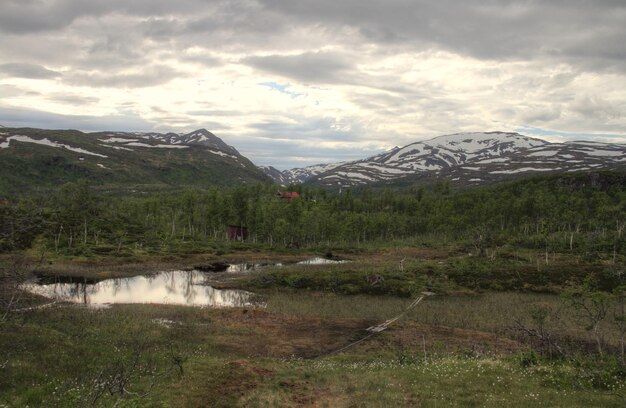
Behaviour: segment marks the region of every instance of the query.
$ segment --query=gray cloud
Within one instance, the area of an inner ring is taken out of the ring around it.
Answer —
[[[209,117],[216,116],[237,116],[241,115],[241,112],[232,110],[206,109],[208,110],[198,110],[188,111],[187,114],[194,116],[205,116]]]
[[[3,74],[8,77],[35,79],[52,79],[60,77],[61,73],[48,69],[40,65],[25,63],[7,63],[3,64],[0,64],[0,75]]]
[[[51,2],[45,3],[34,0],[8,0],[3,3],[2,10],[0,14],[0,31],[12,33],[22,33],[43,31],[61,28],[69,24],[82,13],[88,12],[87,7],[93,10],[93,6],[89,5],[89,2],[84,2],[82,7],[73,8],[68,7],[70,2],[66,1]]]
[[[178,15],[206,10],[206,3],[200,0],[181,0],[174,2],[166,0],[135,0],[131,1],[119,0],[98,1],[94,0],[56,0],[52,1],[26,0],[4,0],[0,17],[0,31],[12,33],[20,33],[37,32],[61,29],[68,26],[78,19],[84,17],[98,17],[112,13],[142,16]]]
[[[207,54],[203,55],[198,55],[188,56],[184,55],[179,58],[183,61],[195,63],[208,67],[214,67],[222,65],[224,62],[219,58]]]
[[[625,106],[620,106],[610,102],[600,97],[594,97],[587,95],[581,95],[570,105],[570,109],[574,112],[584,117],[590,117],[598,119],[600,121],[606,121],[624,118],[626,115],[623,110]]]
[[[498,0],[487,2],[480,0],[442,0],[435,2],[428,0],[375,0],[364,2],[357,0],[320,0],[312,2],[285,0],[225,0],[208,3],[200,0],[168,1],[164,0],[110,1],[60,0],[42,2],[33,0],[4,0],[0,17],[0,30],[16,34],[35,33],[45,30],[61,30],[81,19],[107,17],[122,22],[126,16],[136,19],[129,29],[137,37],[162,42],[183,49],[191,44],[202,44],[208,47],[248,48],[248,52],[261,43],[267,50],[279,43],[297,48],[299,44],[292,41],[300,31],[322,33],[308,38],[309,44],[322,40],[344,43],[365,42],[389,47],[397,45],[414,50],[442,48],[479,58],[534,59],[539,57],[570,62],[587,70],[626,69],[625,59],[626,51],[624,20],[626,16],[626,3],[618,0],[599,0],[592,2],[580,0],[526,1]],[[248,62],[263,69],[292,74],[299,61],[275,58],[274,61],[261,59]],[[104,29],[90,20],[88,24],[94,32]],[[362,39],[353,38],[357,33]]]
[[[561,110],[557,107],[548,105],[540,105],[538,106],[532,106],[527,109],[521,114],[521,118],[522,122],[527,124],[536,125],[544,123],[553,121],[560,118],[562,114]]]
[[[14,85],[4,84],[0,84],[0,96],[6,98],[18,96],[38,96],[42,93],[34,91],[25,89]]]
[[[582,0],[526,1],[498,0],[487,2],[480,0],[442,0],[435,2],[428,0],[378,0],[363,2],[359,0],[300,2],[288,0],[260,0],[268,9],[283,14],[300,23],[316,24],[321,21],[327,26],[352,26],[369,41],[381,44],[401,44],[406,47],[419,49],[439,47],[479,58],[533,59],[541,56],[570,61],[577,61],[589,68],[607,68],[604,64],[625,69],[624,56],[626,52],[626,43],[623,39],[626,33],[623,22],[626,15],[626,3],[620,1],[602,0],[591,2]]]
[[[55,93],[49,94],[46,98],[52,101],[71,105],[80,106],[88,105],[97,103],[100,99],[96,97],[90,96],[83,96],[75,94],[69,93]]]
[[[139,117],[134,116],[116,115],[105,115],[101,116],[87,115],[65,115],[24,108],[0,106],[0,121],[4,126],[11,127],[36,127],[56,129],[77,129],[83,131],[101,131],[105,130],[116,131],[147,131],[153,129],[153,125]]]
[[[382,139],[398,145],[419,138],[466,130],[481,130],[495,124],[513,127],[525,124],[562,130],[615,131],[625,128],[626,95],[623,90],[626,83],[626,3],[622,0],[436,0],[327,0],[305,1],[281,0],[132,0],[2,0],[0,7],[0,80],[0,95],[5,98],[19,98],[19,104],[58,102],[76,107],[97,102],[84,87],[108,87],[122,111],[114,116],[64,116],[4,108],[2,113],[27,124],[27,113],[33,114],[30,124],[45,127],[77,127],[71,123],[107,129],[106,120],[115,125],[170,130],[195,126],[223,129],[253,156],[272,158],[280,162],[300,163],[303,148],[313,161],[365,155],[343,147],[311,149],[310,141],[339,141],[341,146]],[[216,75],[195,92],[165,101],[146,101],[142,88],[164,85],[176,77],[187,91],[190,84],[182,82],[191,74]],[[258,90],[250,90],[255,82],[290,83],[302,97],[284,102],[276,92],[267,99],[272,111],[281,106],[288,114],[268,113]],[[47,91],[41,82],[12,81],[13,78],[58,80]],[[325,89],[316,89],[306,84],[321,84]],[[143,120],[137,112],[147,113]]]
[[[249,124],[249,128],[257,131],[260,136],[272,139],[290,138],[295,139],[335,141],[343,142],[350,141],[357,141],[363,136],[360,132],[360,128],[344,130],[341,124],[330,118],[307,118],[295,116],[291,118],[274,118],[265,122]]]
[[[341,77],[351,69],[352,65],[346,60],[346,56],[338,53],[316,52],[310,52],[297,55],[281,55],[257,56],[245,58],[242,62],[246,64],[265,71],[292,78],[305,82],[321,82],[325,83],[342,81]]]
[[[135,73],[128,73],[120,72],[120,73],[84,72],[76,72],[66,76],[65,81],[71,84],[95,87],[126,88],[137,88],[153,86],[163,84],[168,82],[175,78],[179,73],[175,70],[167,66],[155,66],[146,68],[139,72]]]

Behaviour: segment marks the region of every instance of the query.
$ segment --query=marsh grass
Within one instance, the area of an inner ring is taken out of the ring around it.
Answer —
[[[574,312],[566,307],[559,296],[547,294],[508,292],[490,292],[457,296],[429,296],[402,319],[410,323],[474,330],[488,332],[521,340],[520,333],[514,329],[518,321],[531,327],[535,324],[531,317],[531,312],[538,308],[546,309],[550,312],[546,323],[550,331],[559,337],[564,344],[571,348],[572,352],[585,351],[593,344],[594,337],[585,330],[584,324]],[[329,318],[340,318],[363,319],[381,322],[402,313],[413,300],[389,296],[356,295],[344,296],[331,293],[298,291],[288,292],[275,290],[263,293],[267,300],[267,309],[272,312]],[[608,347],[615,349],[619,346],[619,330],[607,320],[602,327]]]
[[[349,263],[336,265],[287,265],[281,268],[270,268],[262,272],[250,275],[239,283],[250,288],[285,288],[324,291],[347,295],[364,294],[390,295],[404,297],[410,297],[424,290],[433,291],[440,294],[489,291],[512,292],[512,291],[557,294],[570,284],[580,284],[589,276],[594,276],[602,285],[602,289],[608,290],[618,284],[617,276],[606,262],[583,262],[557,254],[546,264],[538,261],[538,256],[530,251],[510,253],[505,251],[495,258],[470,256],[466,253],[451,253],[446,259],[441,252],[412,252],[407,249],[354,257]]]
[[[275,369],[276,374],[260,384],[238,401],[241,406],[283,406],[296,405],[299,400],[316,406],[364,406],[487,407],[590,407],[594,406],[613,407],[622,406],[623,401],[617,394],[623,392],[624,383],[616,384],[611,391],[602,393],[579,385],[571,375],[557,367],[543,365],[530,368],[523,368],[516,364],[501,360],[487,359],[471,359],[455,357],[439,357],[401,362],[390,355],[380,355],[372,359],[363,360],[348,356],[312,361],[288,361],[268,366]]]
[[[74,406],[89,393],[89,385],[103,369],[109,371],[129,362],[138,347],[143,346],[142,367],[151,370],[132,380],[130,389],[138,392],[153,391],[139,401],[130,396],[122,401],[130,406],[190,407],[195,406],[289,406],[305,405],[326,406],[531,406],[620,406],[621,401],[614,394],[624,393],[623,377],[607,378],[608,371],[599,370],[587,381],[577,383],[573,380],[590,366],[564,361],[558,364],[540,359],[529,365],[522,365],[517,357],[502,358],[473,356],[440,350],[423,355],[421,348],[402,348],[394,337],[404,332],[391,330],[384,339],[385,348],[358,347],[334,356],[311,359],[292,358],[280,349],[296,345],[301,348],[321,335],[320,330],[353,324],[346,334],[357,333],[362,325],[388,318],[404,310],[410,299],[381,296],[344,296],[326,293],[267,291],[265,295],[268,302],[267,310],[257,311],[203,309],[187,307],[148,305],[123,305],[97,310],[73,306],[38,310],[17,321],[12,321],[0,335],[0,363],[6,362],[0,374],[0,403],[10,406]],[[435,323],[496,332],[506,325],[515,310],[533,304],[559,301],[555,296],[531,294],[487,294],[479,296],[429,298],[400,322],[400,326]],[[184,374],[167,370],[174,356],[180,359]],[[107,395],[96,405],[110,406],[116,397]],[[155,377],[150,372],[168,374]]]
[[[408,406],[447,407],[622,406],[625,376],[612,359],[600,360],[580,346],[575,357],[552,361],[529,352],[531,345],[511,329],[516,321],[533,326],[532,310],[548,310],[547,327],[575,345],[594,344],[580,320],[554,294],[531,291],[559,287],[570,262],[555,256],[547,267],[538,267],[531,253],[504,256],[496,262],[438,250],[388,249],[376,252],[357,251],[339,255],[353,262],[336,265],[288,265],[244,276],[231,284],[256,289],[266,302],[266,309],[219,310],[157,305],[120,305],[98,310],[66,305],[17,314],[3,324],[0,338],[0,406],[79,406],[100,373],[127,366],[140,348],[143,373],[131,380],[130,389],[139,393],[151,392],[139,401],[129,395],[122,402],[128,406]],[[88,260],[50,265],[50,272],[64,270],[76,276],[128,276],[154,269],[176,268],[209,259],[249,260],[273,258],[273,253],[206,254],[185,260],[165,257],[138,264],[110,261],[100,264]],[[329,357],[322,357],[362,335],[364,328],[400,314],[425,288],[436,292],[372,342]],[[466,346],[485,339],[484,332],[509,341],[520,340],[513,348],[503,348],[508,354],[467,353]],[[617,346],[617,334],[613,325],[602,326],[609,346]],[[313,254],[301,252],[280,255],[281,260],[300,260]],[[384,285],[373,287],[366,278],[372,275],[384,276]],[[572,276],[588,271],[606,267],[602,264],[585,264]],[[496,291],[491,287],[504,288],[527,284],[523,291]],[[96,405],[113,406],[115,396],[106,396]],[[169,370],[176,360],[183,371]],[[448,341],[461,347],[448,347]],[[523,353],[510,355],[520,348]]]

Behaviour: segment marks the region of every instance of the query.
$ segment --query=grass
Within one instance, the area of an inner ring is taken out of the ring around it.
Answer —
[[[411,297],[424,290],[433,291],[440,294],[477,293],[484,291],[513,291],[557,294],[571,284],[581,284],[588,276],[594,276],[595,280],[602,283],[601,289],[608,290],[618,285],[619,275],[615,273],[616,265],[606,260],[585,261],[562,254],[553,254],[547,262],[533,251],[516,251],[502,249],[497,257],[478,257],[454,250],[413,250],[409,247],[361,254],[357,257],[346,256],[354,262],[336,265],[290,265],[280,268],[269,269],[265,273],[253,274],[239,284],[252,289],[285,288],[332,292],[345,295],[364,294],[389,295],[404,297]]]
[[[561,372],[548,366],[525,369],[506,361],[490,359],[477,360],[454,357],[445,357],[401,362],[392,355],[384,355],[364,361],[356,361],[352,358],[336,358],[319,361],[291,361],[280,363],[278,378],[264,383],[240,401],[240,405],[263,406],[277,405],[281,406],[296,405],[302,401],[318,406],[359,406],[494,407],[506,406],[525,407],[547,406],[554,407],[621,406],[622,401],[617,397],[608,393],[601,394],[578,388],[574,385],[551,386],[549,379],[554,376],[561,377]]]
[[[296,294],[269,293],[267,310],[223,310],[151,305],[122,305],[96,310],[79,307],[62,307],[38,310],[5,322],[0,333],[1,362],[6,362],[0,376],[0,403],[9,406],[72,406],[91,392],[89,386],[101,372],[113,373],[122,366],[128,367],[138,349],[142,349],[140,372],[130,380],[129,390],[136,392],[151,390],[149,395],[139,401],[128,396],[122,402],[128,406],[184,407],[189,406],[478,406],[620,406],[625,384],[623,377],[603,377],[601,387],[591,381],[580,381],[584,364],[535,360],[530,364],[521,364],[520,354],[527,346],[486,331],[498,332],[506,323],[506,313],[523,304],[549,300],[546,295],[524,294],[496,294],[489,296],[429,299],[403,320],[372,339],[340,354],[319,358],[311,358],[337,349],[362,335],[361,329],[403,310],[407,300],[376,296],[342,296],[310,293]],[[492,323],[478,312],[454,319],[459,310],[495,311],[494,305],[511,305],[495,316]],[[99,403],[103,406],[111,405],[118,396],[106,394]],[[433,314],[441,314],[443,319],[436,327],[429,324]],[[173,357],[182,361],[182,376],[172,365]],[[490,346],[490,352],[476,353],[476,345]]]
[[[331,251],[334,255],[351,262],[338,265],[294,265],[296,261],[323,255],[328,251],[295,250],[271,251],[244,245],[240,247],[234,244],[230,248],[206,250],[198,252],[147,253],[140,250],[124,250],[122,254],[117,253],[83,256],[64,256],[59,254],[45,253],[44,262],[36,268],[39,275],[57,275],[98,279],[130,276],[147,272],[193,268],[194,266],[217,261],[231,263],[256,262],[279,262],[286,266],[268,270],[264,273],[249,275],[247,280],[238,280],[237,285],[252,289],[285,288],[332,292],[340,294],[369,294],[411,297],[425,289],[442,294],[454,294],[459,292],[510,291],[545,293],[558,293],[569,284],[582,282],[588,275],[595,275],[607,288],[615,286],[615,267],[610,260],[596,260],[586,261],[564,254],[551,254],[547,264],[542,254],[529,250],[500,249],[494,258],[471,256],[459,248],[419,248],[409,247],[366,249],[355,252],[349,249]],[[41,250],[31,250],[29,255],[36,264],[41,257]],[[373,278],[383,278],[379,283],[371,284]],[[0,260],[0,267],[6,260],[4,255]]]
[[[479,332],[484,332],[519,340],[521,335],[516,329],[516,320],[530,328],[537,328],[537,323],[530,317],[531,311],[541,308],[549,311],[545,324],[550,332],[556,335],[564,345],[570,348],[572,353],[592,351],[594,339],[591,333],[585,330],[584,324],[573,311],[565,307],[559,296],[550,294],[509,292],[485,292],[485,293],[450,296],[432,296],[427,298],[405,316],[402,321],[428,328],[424,332],[432,332],[434,327],[444,327]],[[321,292],[308,293],[300,291],[287,292],[276,290],[264,293],[268,297],[267,310],[272,312],[328,318],[353,319],[369,319],[381,322],[402,313],[413,300],[389,296],[354,295],[346,296]],[[617,326],[608,319],[600,326],[605,338],[605,346],[616,351],[619,344],[619,332]],[[469,332],[464,335],[472,336]]]
[[[56,276],[86,278],[90,280],[129,277],[152,272],[193,269],[195,265],[200,265],[217,261],[229,263],[253,263],[274,262],[293,263],[320,255],[308,251],[266,252],[232,250],[221,252],[205,252],[201,254],[189,255],[165,255],[135,254],[131,257],[117,256],[73,257],[66,257],[45,252],[43,258],[40,250],[31,250],[21,254],[0,254],[0,268],[9,266],[19,258],[25,263],[27,269],[33,270],[35,275],[52,277]]]
[[[574,344],[592,344],[592,339],[576,316],[562,306],[559,296],[548,293],[489,291],[479,288],[466,288],[449,281],[440,281],[437,272],[450,267],[461,256],[432,250],[400,249],[359,254],[363,260],[332,266],[293,265],[254,274],[234,283],[248,285],[263,276],[277,276],[286,280],[307,277],[315,286],[271,285],[257,289],[267,302],[265,309],[213,309],[156,305],[117,305],[104,310],[65,305],[14,314],[0,324],[0,407],[26,406],[67,407],[84,405],[104,389],[95,406],[159,407],[234,406],[412,406],[434,407],[513,406],[611,407],[624,405],[626,374],[614,358],[599,359],[580,346],[570,358],[546,360],[532,350],[531,343],[510,329],[517,318],[534,328],[529,312],[535,308],[549,309],[548,327]],[[333,281],[367,286],[366,276],[374,273],[384,275],[386,284],[395,279],[398,285],[417,276],[423,281],[407,298],[383,292],[349,295],[325,285]],[[366,335],[365,328],[400,314],[423,288],[437,288],[438,295],[429,297],[387,330],[338,354],[331,353]],[[88,264],[87,274],[117,273],[123,277],[143,270],[114,261],[106,264],[62,262],[61,268],[79,275]],[[225,254],[225,258],[235,260],[266,259],[274,254]],[[609,348],[618,346],[615,326],[603,325]],[[127,392],[122,398],[116,391],[116,378],[125,378]],[[156,262],[139,266],[159,269],[170,262]],[[302,254],[284,254],[282,260],[299,258]],[[405,259],[402,272],[399,267],[399,259]],[[190,265],[201,257],[187,260]]]

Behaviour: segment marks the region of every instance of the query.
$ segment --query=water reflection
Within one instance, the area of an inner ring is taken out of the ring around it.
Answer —
[[[121,303],[149,303],[217,307],[241,307],[254,305],[252,293],[240,290],[221,290],[205,285],[206,275],[198,271],[174,271],[120,279],[110,279],[91,284],[79,283],[29,284],[25,286],[26,290],[46,297],[70,302],[94,305]]]
[[[258,271],[260,271],[268,267],[282,267],[284,263],[274,262],[229,264],[225,262],[219,261],[220,262],[215,262],[204,265],[196,265],[194,271],[209,272],[243,273]],[[332,259],[319,257],[309,259],[297,262],[294,264],[305,265],[314,265],[337,264],[346,263],[350,261]]]
[[[280,267],[283,266],[282,263],[243,263],[239,264],[230,264],[225,270],[225,272],[232,273],[251,272],[260,270],[265,267],[274,266]]]

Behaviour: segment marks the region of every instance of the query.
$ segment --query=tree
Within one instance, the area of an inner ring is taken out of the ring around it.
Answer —
[[[13,254],[8,260],[0,264],[0,325],[7,321],[20,303],[24,294],[24,292],[21,287],[24,283],[32,277],[32,273],[36,266],[20,254]],[[41,259],[39,263],[43,260],[43,253]]]
[[[71,248],[76,238],[82,238],[82,244],[86,245],[90,229],[93,223],[99,218],[100,206],[91,190],[87,181],[82,180],[77,183],[68,183],[63,186],[54,198],[53,205],[56,210],[53,219],[53,229],[52,234],[57,234],[56,247],[60,245],[60,238],[64,233],[67,237],[67,246]]]
[[[615,306],[613,310],[613,321],[617,328],[620,336],[620,356],[622,365],[626,364],[625,357],[626,323],[626,285],[621,285],[614,290],[613,294],[615,301]]]
[[[607,316],[611,305],[612,300],[610,294],[596,289],[592,283],[591,279],[587,278],[582,286],[570,288],[563,292],[562,297],[565,303],[575,311],[579,318],[585,325],[585,329],[593,334],[596,342],[598,354],[603,355],[604,334],[600,326]]]
[[[19,250],[29,248],[36,237],[44,228],[42,211],[29,199],[24,199],[15,204],[0,204],[0,252]]]

